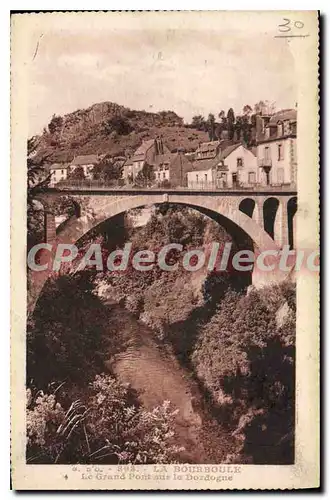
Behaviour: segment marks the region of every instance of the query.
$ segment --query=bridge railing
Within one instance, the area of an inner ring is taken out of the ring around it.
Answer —
[[[179,191],[185,191],[189,192],[194,191],[198,192],[202,191],[233,192],[252,191],[256,192],[263,191],[291,191],[296,190],[296,186],[292,184],[273,184],[265,186],[261,185],[241,185],[233,187],[220,187],[219,185],[210,182],[187,186],[171,186],[165,187],[154,184],[139,185],[127,184],[119,181],[105,181],[84,179],[86,180],[64,180],[50,186],[51,187],[62,191],[79,190],[83,190],[90,191],[95,190],[116,191],[121,190],[126,191],[130,190],[135,191],[145,191],[145,189],[165,192],[178,190]]]

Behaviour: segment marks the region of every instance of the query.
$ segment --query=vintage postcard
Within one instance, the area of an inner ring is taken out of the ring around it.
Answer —
[[[12,483],[15,490],[203,490],[319,488],[319,88],[318,84],[319,26],[317,11],[203,12],[97,12],[11,13],[11,84],[12,330],[11,335]]]

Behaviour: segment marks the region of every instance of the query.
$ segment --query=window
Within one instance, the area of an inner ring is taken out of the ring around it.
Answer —
[[[199,178],[198,179],[198,174],[196,174],[196,182],[198,182]]]
[[[265,156],[265,160],[269,160],[270,158],[270,152],[269,147],[265,147],[265,151],[264,152]]]
[[[282,144],[278,144],[278,160],[283,160],[283,146]]]
[[[158,179],[160,179],[160,172],[158,172]]]
[[[251,184],[255,184],[256,182],[256,176],[255,172],[249,172],[248,175],[248,183]]]
[[[167,178],[166,177],[166,173],[164,171],[163,173],[163,179]]]
[[[237,158],[237,167],[243,167],[243,158]]]
[[[205,182],[209,181],[208,180],[208,176],[206,172],[205,174]]]
[[[62,168],[61,173],[63,176],[64,174],[64,170]]]

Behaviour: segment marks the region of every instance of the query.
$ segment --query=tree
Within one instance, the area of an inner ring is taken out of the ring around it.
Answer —
[[[48,129],[50,134],[54,134],[58,129],[62,127],[63,123],[63,119],[61,116],[57,116],[54,114],[51,120],[48,125]]]
[[[221,110],[218,115],[219,119],[220,119],[220,123],[217,123],[216,130],[216,134],[218,139],[221,140],[223,137],[223,132],[227,131],[227,118],[224,110]]]
[[[35,136],[31,138],[27,141],[27,244],[28,250],[34,245],[41,241],[44,233],[44,212],[43,207],[37,199],[38,195],[42,193],[48,186],[50,181],[51,175],[44,167],[43,163],[37,160],[35,156],[39,143],[39,138]]]
[[[237,116],[235,126],[234,126],[236,138],[239,142],[241,139],[241,134],[243,126],[243,120],[241,116]]]
[[[201,115],[197,115],[192,118],[192,127],[198,130],[205,130],[206,123],[204,117]]]
[[[218,115],[218,116],[222,123],[223,122],[226,120],[225,111],[223,110],[221,110]]]
[[[83,167],[79,166],[76,166],[74,170],[68,174],[68,179],[73,180],[83,180],[85,179],[85,175]]]
[[[223,414],[219,417],[226,420],[229,425],[236,428],[233,434],[241,444],[241,458],[250,456],[254,463],[292,463],[293,458],[294,414],[294,377],[295,291],[293,283],[282,283],[268,287],[266,291],[251,290],[248,295],[240,295],[231,291],[227,292],[220,302],[220,306],[209,322],[200,329],[192,358],[195,369],[209,393],[218,404]],[[278,311],[285,306],[286,314],[279,324]]]
[[[210,141],[216,140],[215,139],[215,118],[214,114],[209,113],[207,121],[206,123]]]
[[[135,184],[139,186],[147,186],[151,185],[154,181],[155,179],[155,175],[153,169],[153,167],[147,163],[145,163],[140,171],[137,175],[135,179]]]
[[[116,161],[110,156],[106,155],[93,169],[92,174],[94,180],[98,180],[106,182],[109,181],[113,181],[118,180],[122,178],[122,173],[123,169],[122,162]]]
[[[230,108],[228,111],[227,115],[228,131],[229,140],[233,140],[234,139],[235,127],[235,116],[233,108]]]
[[[128,120],[120,116],[115,116],[110,119],[104,122],[104,130],[109,134],[113,132],[115,132],[119,135],[128,135],[131,131],[132,133],[133,128]]]
[[[250,116],[252,112],[252,109],[250,105],[245,105],[243,108],[243,115],[246,116]]]
[[[244,141],[248,147],[252,145],[252,130],[253,126],[251,122],[251,119],[249,115],[244,115],[242,118],[242,123],[241,128],[243,142]]]

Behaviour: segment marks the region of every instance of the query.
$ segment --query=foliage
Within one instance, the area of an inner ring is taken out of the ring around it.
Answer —
[[[49,280],[36,306],[33,319],[33,323],[29,328],[27,340],[28,355],[27,360],[27,381],[32,379],[39,388],[45,389],[50,382],[70,380],[83,384],[88,376],[98,371],[102,365],[102,355],[103,335],[108,327],[108,314],[107,310],[98,297],[93,294],[93,284],[91,276],[88,272],[81,272],[74,275],[55,276]]]
[[[228,136],[229,140],[233,140],[234,139],[234,135],[235,127],[234,128],[235,120],[235,116],[234,111],[231,107],[228,111],[227,115],[228,131]]]
[[[119,135],[128,135],[133,129],[128,120],[123,117],[119,116],[115,116],[104,122],[104,130],[109,134],[113,132],[115,132]]]
[[[206,124],[209,135],[209,139],[210,141],[214,141],[216,139],[215,132],[215,118],[214,114],[209,113],[208,118]]]
[[[154,171],[152,166],[146,163],[145,163],[142,168],[138,173],[134,181],[137,186],[145,186],[145,187],[149,186],[154,182],[155,178],[155,176]]]
[[[54,114],[51,120],[48,125],[48,130],[50,134],[54,134],[56,132],[62,127],[63,123],[63,119],[61,116],[57,116]]]
[[[289,301],[294,302],[294,286],[289,282],[261,291],[251,290],[245,297],[231,291],[227,292],[216,313],[200,332],[192,358],[196,373],[221,409],[222,418],[228,421],[232,427],[236,427],[236,435],[242,442],[242,453],[246,456],[251,456],[254,463],[291,463],[293,458],[294,396],[294,365],[295,353],[294,348],[295,326],[294,310],[288,306],[285,319],[279,323],[277,313]]]
[[[218,114],[219,121],[215,121],[215,116],[210,112],[206,121],[202,115],[197,115],[193,117],[192,122],[190,126],[198,130],[204,130],[208,132],[210,141],[217,140],[228,139],[235,142],[242,141],[249,147],[255,146],[256,126],[256,115],[271,114],[275,113],[275,104],[268,101],[260,101],[252,107],[248,104],[244,105],[242,112],[236,115],[232,107],[226,112],[222,109]]]
[[[73,180],[83,180],[85,179],[85,175],[84,170],[82,166],[76,166],[73,170],[68,173],[68,179]]]
[[[192,118],[192,127],[198,130],[205,130],[206,126],[206,123],[204,117],[201,115],[197,115]]]
[[[115,160],[107,154],[93,169],[92,174],[94,180],[98,180],[106,182],[118,180],[122,178],[122,172],[123,170],[122,163]]]
[[[27,249],[29,250],[34,245],[38,243],[42,240],[44,233],[44,212],[42,204],[38,200],[38,195],[42,194],[49,184],[51,176],[51,174],[46,171],[42,163],[38,163],[34,156],[39,143],[37,138],[33,137],[27,142],[27,214]]]
[[[182,449],[174,444],[173,424],[177,411],[172,409],[169,401],[165,401],[162,405],[147,411],[138,404],[129,388],[121,384],[108,374],[97,375],[89,387],[85,405],[79,400],[72,402],[66,412],[54,394],[38,393],[33,399],[30,388],[27,393],[27,461],[33,463],[132,463],[136,464],[149,463],[166,463],[175,462]]]
[[[60,403],[56,399],[54,394],[45,394],[41,391],[37,392],[33,399],[31,389],[27,389],[27,404],[26,415],[27,437],[27,456],[28,462],[36,459],[45,454],[51,462],[57,461],[55,460],[62,447],[61,441],[56,434],[59,427],[65,420],[65,412]]]
[[[98,451],[93,453],[94,460],[101,460],[106,455],[111,461],[125,463],[168,463],[173,461],[181,449],[173,444],[174,433],[172,429],[177,411],[172,409],[169,401],[165,401],[162,406],[156,407],[152,411],[147,411],[135,404],[131,404],[129,390],[109,376],[97,376],[92,385],[93,395],[90,401],[90,411],[88,415],[87,428],[91,435],[93,442],[99,445]]]

